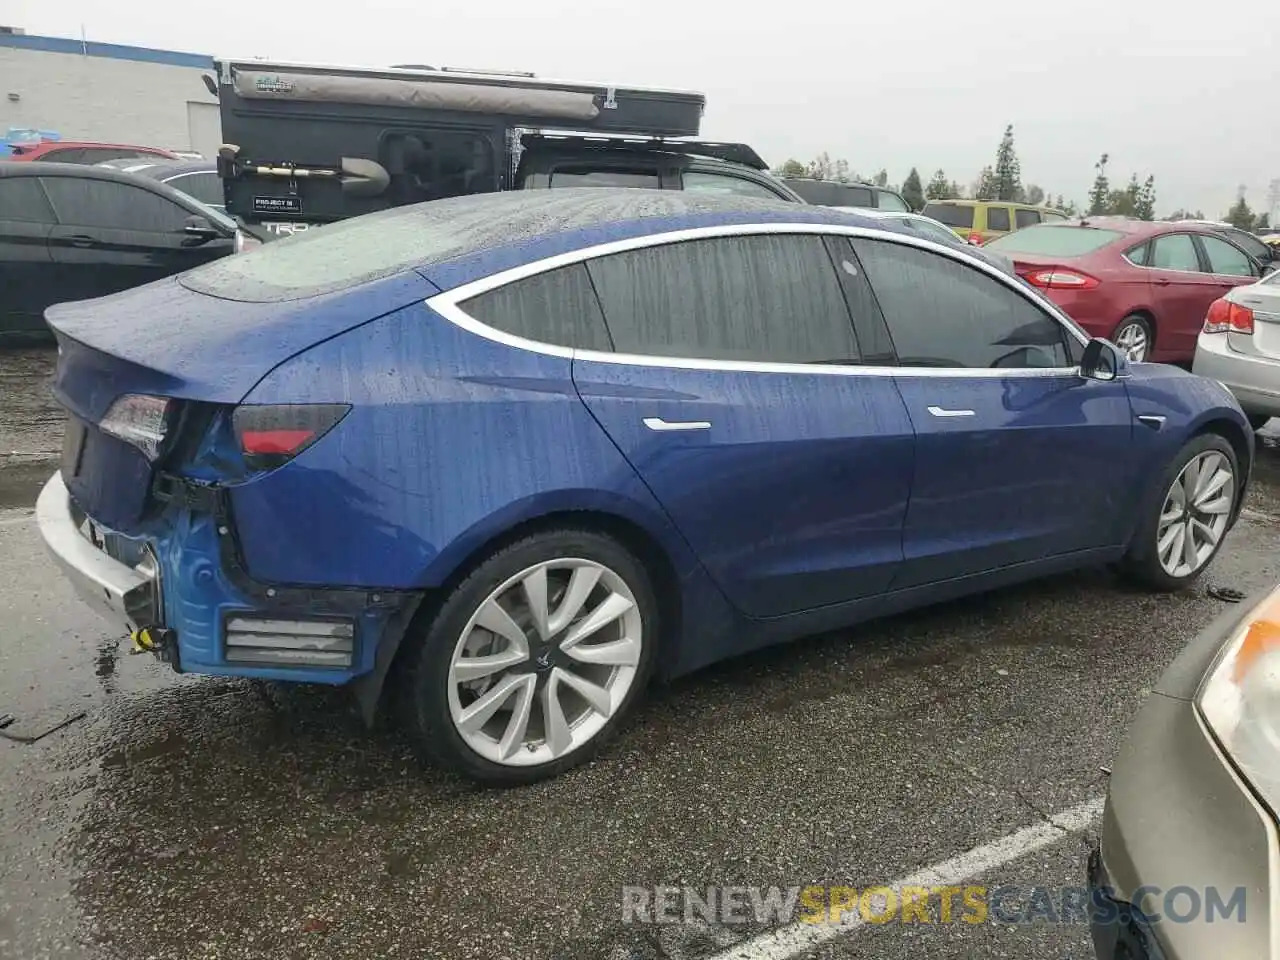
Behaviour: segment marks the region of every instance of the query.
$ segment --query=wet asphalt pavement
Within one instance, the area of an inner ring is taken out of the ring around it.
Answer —
[[[574,958],[695,960],[737,943],[754,929],[641,926],[621,920],[622,885],[883,884],[1042,820],[1044,815],[1101,795],[1121,734],[1156,678],[1190,637],[1224,608],[1205,591],[1215,584],[1253,592],[1280,579],[1280,434],[1262,443],[1248,511],[1201,585],[1185,595],[1154,596],[1132,590],[1102,571],[1077,574],[958,602],[737,660],[656,690],[631,723],[594,763],[547,784],[509,792],[484,791],[419,766],[393,734],[366,734],[340,691],[263,688],[242,682],[179,677],[146,656],[134,656],[75,598],[43,553],[31,515],[37,480],[51,471],[60,440],[59,420],[45,394],[53,357],[39,351],[0,355],[0,625],[0,711],[18,718],[11,731],[31,733],[84,711],[84,718],[33,745],[0,744],[0,958],[121,959]],[[871,926],[812,951],[809,957],[1092,957],[1086,928],[1073,924],[1023,925]],[[1088,836],[1079,833],[992,872],[986,883],[1080,884]]]

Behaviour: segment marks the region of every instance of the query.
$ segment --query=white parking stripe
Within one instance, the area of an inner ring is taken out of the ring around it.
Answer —
[[[1100,816],[1105,802],[1105,797],[1097,797],[1052,815],[1052,822],[1033,825],[888,884],[889,888],[949,886],[961,884],[1062,840],[1068,835],[1084,830]],[[787,960],[829,941],[849,935],[868,924],[858,911],[851,911],[840,924],[793,923],[714,955],[710,960]]]
[[[35,518],[33,514],[19,517],[5,518],[0,518],[0,527],[15,526],[21,524],[33,522]]]

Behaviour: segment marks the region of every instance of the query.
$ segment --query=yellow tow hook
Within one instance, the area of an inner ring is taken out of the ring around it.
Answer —
[[[131,655],[151,653],[161,661],[171,664],[176,670],[180,669],[178,663],[178,652],[175,631],[164,627],[149,626],[131,630],[130,635],[132,646]]]
[[[133,653],[137,654],[151,652],[155,652],[156,644],[151,632],[151,628],[146,627],[132,630],[130,636],[133,647]]]

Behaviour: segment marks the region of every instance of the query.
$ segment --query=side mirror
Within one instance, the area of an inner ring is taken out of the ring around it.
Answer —
[[[223,236],[223,233],[214,227],[207,218],[199,215],[191,215],[185,219],[182,231],[186,236],[183,242],[183,246],[198,246]]]
[[[1081,376],[1090,379],[1105,381],[1115,380],[1128,371],[1128,359],[1121,350],[1109,341],[1095,337],[1086,345],[1080,364]]]

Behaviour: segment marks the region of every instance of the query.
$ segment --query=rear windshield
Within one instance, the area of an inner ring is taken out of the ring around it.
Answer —
[[[974,208],[970,206],[928,203],[922,211],[923,215],[930,217],[950,227],[969,228],[973,227],[974,213]]]
[[[809,204],[828,206],[844,206],[864,208],[874,208],[873,191],[868,187],[831,181],[791,179],[785,182],[796,193]]]
[[[1124,236],[1121,232],[1090,227],[1042,224],[1037,226],[1030,226],[988,243],[986,248],[1009,254],[1021,253],[1060,256],[1078,256],[1092,252]]]
[[[790,211],[795,205],[781,201],[669,191],[579,189],[558,191],[523,191],[474,195],[394,208],[321,226],[267,243],[249,253],[230,255],[180,275],[179,282],[192,291],[224,299],[248,302],[288,301],[314,297],[395,275],[419,266],[436,265],[479,250],[506,246],[543,235],[610,223],[654,217],[686,216],[701,213]]]

